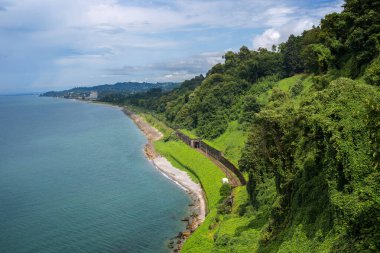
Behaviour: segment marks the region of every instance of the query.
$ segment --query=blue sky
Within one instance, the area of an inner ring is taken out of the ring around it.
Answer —
[[[185,0],[154,0],[148,1],[124,0],[0,0],[0,93],[10,93],[52,90],[125,81],[147,81],[152,82],[181,81],[206,72],[213,65],[222,61],[222,55],[229,50],[238,50],[243,44],[254,50],[260,47],[267,47],[285,41],[290,34],[298,34],[314,25],[318,25],[320,20],[325,14],[341,11],[342,0],[333,1],[319,0]]]

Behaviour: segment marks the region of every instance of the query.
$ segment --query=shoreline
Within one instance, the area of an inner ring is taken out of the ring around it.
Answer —
[[[140,130],[146,137],[148,141],[144,148],[144,153],[147,158],[162,175],[166,177],[187,193],[191,200],[189,207],[189,217],[186,217],[180,221],[187,222],[186,229],[174,237],[169,239],[168,248],[173,252],[180,252],[185,241],[204,221],[206,217],[206,200],[202,186],[194,182],[186,172],[175,167],[164,157],[155,151],[154,142],[161,139],[164,135],[158,130],[145,121],[144,119],[126,107],[111,104],[103,102],[72,99],[75,101],[84,102],[117,108],[133,121]]]
[[[190,215],[181,221],[187,222],[186,230],[180,233],[175,237],[171,239],[168,246],[174,252],[179,252],[181,249],[184,242],[200,225],[205,220],[206,212],[206,204],[201,185],[194,182],[186,172],[174,167],[166,158],[159,155],[154,148],[154,142],[162,138],[163,134],[135,113],[125,107],[119,107],[124,113],[127,116],[134,122],[147,138],[148,142],[143,149],[146,156],[152,163],[154,167],[176,184],[189,195],[191,200],[190,209]]]

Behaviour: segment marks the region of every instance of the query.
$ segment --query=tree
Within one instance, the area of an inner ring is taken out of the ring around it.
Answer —
[[[291,76],[297,73],[299,73],[303,72],[304,68],[304,67],[301,55],[302,40],[302,36],[298,36],[290,35],[290,36],[287,42],[281,44],[280,46],[280,50],[283,54],[284,55],[284,59],[285,71],[287,76]]]
[[[232,51],[228,51],[224,56],[223,58],[225,59],[225,67],[228,68],[232,68],[237,66],[239,61],[239,59],[237,55],[233,52]]]
[[[302,52],[302,57],[304,58],[305,64],[305,69],[310,72],[313,73],[318,74],[325,73],[328,69],[331,63],[334,58],[331,54],[330,49],[325,46],[322,44],[311,44],[306,47]]]
[[[366,71],[365,75],[365,79],[369,84],[374,85],[380,86],[380,58],[378,57],[377,59],[373,61],[373,62],[370,66]]]

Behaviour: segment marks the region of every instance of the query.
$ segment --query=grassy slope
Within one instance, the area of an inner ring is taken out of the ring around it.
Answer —
[[[257,218],[251,212],[241,217],[239,214],[239,206],[247,206],[248,196],[245,187],[239,187],[234,189],[234,202],[232,214],[226,215],[218,215],[216,209],[220,197],[219,190],[221,186],[221,178],[225,176],[215,165],[206,158],[180,141],[159,141],[155,143],[155,147],[158,152],[166,157],[174,166],[187,172],[197,182],[201,182],[204,188],[208,202],[208,206],[209,212],[205,221],[186,242],[183,247],[182,252],[200,253],[207,252],[227,252],[220,247],[216,245],[214,240],[226,236],[232,237],[237,235],[241,240],[238,252],[252,252],[252,250],[257,248],[257,244],[261,227],[252,229],[252,221]],[[220,137],[212,141],[208,141],[211,145],[225,152],[226,156],[236,163],[240,157],[240,153],[246,139],[246,135],[239,127],[237,122],[231,122],[227,131]],[[145,119],[162,131],[169,133],[168,129],[154,118],[148,115],[144,115]],[[194,138],[197,138],[192,132],[184,130],[182,131]]]
[[[270,182],[265,185],[266,189],[259,197],[265,204],[254,212],[252,207],[248,205],[247,201],[248,197],[245,187],[239,187],[235,188],[233,193],[234,197],[234,204],[231,214],[223,215],[218,215],[215,209],[211,210],[205,221],[202,225],[188,240],[185,244],[182,252],[200,253],[213,252],[222,252],[229,253],[233,252],[240,253],[244,253],[255,252],[259,247],[259,243],[260,235],[265,227],[269,212],[267,210],[273,202],[275,190],[274,186],[274,182]],[[243,215],[241,212],[243,206],[245,210]]]
[[[272,89],[270,89],[267,91],[260,94],[256,94],[258,95],[258,102],[262,104],[264,104],[268,103],[268,100],[273,91],[273,88],[277,88],[286,92],[290,92],[290,89],[297,81],[302,80],[304,84],[305,89],[310,86],[311,82],[310,81],[311,77],[304,74],[299,74],[288,78],[283,79],[277,82]]]
[[[325,237],[323,243],[316,241],[319,238],[309,238],[304,228],[299,224],[292,226],[279,236],[286,240],[271,242],[271,245],[265,245],[266,235],[266,228],[268,224],[270,211],[275,200],[276,192],[274,182],[269,181],[257,186],[261,189],[258,198],[261,205],[255,211],[248,203],[248,196],[245,187],[236,188],[234,193],[235,197],[233,209],[233,213],[217,218],[220,220],[215,227],[214,238],[215,239],[212,252],[290,252],[327,252],[331,250],[331,246],[334,239],[328,236]],[[221,136],[211,141],[205,141],[214,147],[224,151],[227,157],[236,163],[240,157],[240,153],[247,135],[239,129],[238,122],[230,122],[228,130]],[[303,84],[303,90],[299,96],[292,98],[296,103],[299,102],[303,95],[312,89],[312,85],[311,76],[301,75],[297,75],[292,77],[283,79],[278,82],[271,88],[268,91],[258,94],[262,104],[266,104],[274,88],[278,88],[289,93],[292,86],[300,79]],[[228,147],[234,147],[233,152],[228,152]],[[246,211],[242,212],[245,206]]]
[[[206,140],[204,141],[217,149],[222,151],[226,158],[230,160],[234,164],[237,166],[241,155],[241,152],[244,147],[247,136],[247,133],[240,129],[237,121],[231,121],[226,131],[220,136],[213,140]]]
[[[238,162],[240,158],[242,149],[244,148],[245,142],[247,137],[247,133],[240,129],[240,124],[236,121],[230,122],[226,131],[220,136],[212,140],[203,139],[204,142],[217,149],[223,152],[226,158],[230,160],[234,164],[238,167]],[[184,129],[180,130],[187,135],[192,138],[198,138],[194,132]]]
[[[275,194],[275,186],[274,181],[270,181],[260,186],[261,192],[258,198],[263,204],[256,210],[251,207],[247,201],[248,197],[245,187],[241,187],[234,189],[234,204],[232,213],[221,218],[221,222],[219,224],[217,233],[215,237],[216,239],[212,252],[217,252],[230,253],[234,252],[239,253],[246,253],[255,252],[259,249],[260,245],[259,241],[262,237],[263,232],[267,223],[269,214],[269,209],[273,203]]]
[[[208,205],[211,210],[214,207],[221,197],[220,198],[219,190],[222,185],[222,178],[225,177],[224,173],[213,163],[208,159],[199,153],[195,150],[189,147],[183,143],[179,141],[159,141],[155,143],[155,147],[157,151],[168,159],[175,166],[188,172],[199,181],[202,185],[205,191],[208,202]]]
[[[204,188],[207,201],[207,207],[209,212],[204,222],[192,235],[185,243],[181,252],[212,252],[213,240],[215,229],[209,229],[209,226],[214,222],[217,215],[216,206],[221,197],[219,191],[222,184],[221,179],[225,177],[224,173],[209,160],[198,152],[179,141],[172,140],[166,141],[173,133],[174,131],[156,118],[149,114],[140,112],[139,114],[150,124],[165,134],[163,139],[155,142],[156,151],[167,158],[175,167],[187,172],[192,179],[196,182],[201,183]],[[190,132],[186,132],[186,134],[190,134]]]
[[[299,217],[298,222],[284,229],[282,233],[277,235],[277,239],[266,245],[267,232],[264,230],[268,224],[269,213],[271,209],[272,205],[276,205],[274,201],[276,192],[273,184],[266,182],[257,186],[263,189],[258,191],[263,191],[262,195],[258,197],[260,203],[264,200],[265,204],[254,211],[248,227],[252,227],[261,228],[261,230],[250,228],[244,233],[252,233],[250,238],[244,238],[243,233],[234,237],[228,241],[227,246],[221,250],[216,252],[283,252],[331,252],[334,243],[337,239],[335,235],[329,234],[322,235],[322,231],[318,231],[314,237],[310,237],[310,231],[301,224],[308,224],[303,220],[304,214],[311,206],[305,206],[303,210],[293,215]],[[290,89],[298,80],[302,80],[303,90],[299,95],[291,98],[297,105],[300,102],[302,97],[313,90],[312,80],[312,76],[302,75],[297,75],[292,77],[283,79],[278,82],[269,90],[259,95],[259,100],[262,104],[266,104],[274,88],[278,88],[290,94]],[[255,245],[251,251],[244,251],[243,244],[250,245]],[[316,223],[323,223],[323,221],[316,220]],[[232,219],[232,223],[237,222]],[[227,247],[231,244],[231,247]]]
[[[237,166],[239,160],[241,156],[241,152],[244,147],[247,137],[248,133],[243,131],[237,121],[230,122],[226,131],[220,136],[215,139],[211,140],[204,140],[206,143],[215,148],[222,151],[227,159],[228,159]],[[265,92],[258,94],[258,101],[263,104],[267,103],[269,98],[272,93],[273,88],[278,88],[289,93],[291,88],[297,81],[301,80],[303,84],[304,89],[298,97],[294,98],[295,101],[299,101],[303,94],[309,91],[312,84],[311,77],[303,74],[299,74],[288,78],[283,79],[276,83],[274,87]],[[194,132],[186,130],[181,130],[186,134],[193,138],[197,138]]]
[[[196,139],[200,138],[192,131],[185,129],[181,129],[181,133],[182,132],[191,138]]]
[[[234,189],[234,201],[232,213],[227,215],[217,215],[215,209],[211,210],[204,223],[189,239],[184,246],[183,252],[240,252],[238,253],[262,251],[259,241],[265,237],[265,230],[268,220],[270,209],[273,203],[275,195],[275,191],[274,182],[268,182],[260,186],[262,189],[262,194],[258,197],[264,204],[255,210],[248,204],[248,195],[245,187],[239,187]],[[247,137],[247,133],[241,130],[237,120],[229,123],[228,129],[220,136],[213,140],[204,140],[205,142],[223,152],[227,158],[237,165],[239,159]],[[296,228],[296,233],[292,232],[293,236],[289,238],[288,244],[283,248],[283,252],[291,252],[286,249],[294,250],[294,245],[301,244],[300,249],[305,249],[310,247],[309,242],[301,232],[299,232],[300,228]],[[303,80],[305,92],[310,86],[310,78],[303,75],[297,75],[297,76],[284,79],[280,81],[274,86],[288,92],[291,86],[298,80]],[[262,94],[264,104],[272,92],[270,88],[268,91]],[[186,130],[181,130],[186,134],[193,138],[198,138],[193,132]],[[178,147],[172,146],[173,149],[178,150]],[[280,245],[276,245],[277,251]],[[173,150],[173,153],[180,154],[178,153]],[[174,160],[173,164],[177,165]]]
[[[205,221],[186,242],[182,252],[229,252],[236,252],[240,253],[247,252],[329,252],[334,238],[327,236],[322,243],[315,241],[319,238],[308,238],[307,234],[300,223],[286,230],[279,236],[285,239],[280,242],[273,241],[270,245],[265,245],[266,229],[271,208],[274,203],[276,192],[274,182],[265,182],[257,187],[261,188],[258,198],[262,205],[255,210],[249,205],[246,187],[239,187],[234,189],[234,201],[232,213],[227,215],[217,215],[216,207],[220,197],[219,191],[223,174],[214,164],[194,150],[190,148],[181,142],[172,140],[167,142],[159,141],[155,143],[157,151],[169,159],[174,166],[188,172],[195,181],[201,182],[204,187],[208,201],[209,213]],[[239,127],[239,123],[235,121],[230,123],[227,131],[219,137],[213,140],[206,140],[206,142],[218,149],[223,151],[227,158],[236,164],[240,158],[240,154],[247,136]],[[274,87],[288,92],[297,80],[302,80],[304,88],[300,95],[292,99],[299,101],[302,96],[311,89],[311,76],[299,75],[281,80],[271,89],[259,95],[259,101],[265,105]],[[145,114],[145,119],[169,136],[172,131],[153,117]],[[196,134],[184,129],[183,132],[196,139]]]
[[[211,146],[223,152],[226,158],[228,159],[237,166],[239,160],[241,156],[241,152],[244,147],[247,137],[248,133],[244,132],[237,121],[230,122],[226,131],[220,136],[212,140],[202,140]],[[284,91],[289,92],[291,88],[298,80],[302,80],[304,89],[300,96],[296,97],[295,100],[299,100],[303,93],[308,91],[312,83],[311,81],[311,77],[303,74],[299,74],[294,76],[287,78],[281,80],[276,83],[273,88],[268,90],[258,95],[258,101],[263,104],[267,103],[273,89],[274,88],[278,88]],[[194,132],[185,129],[181,129],[182,132],[186,134],[192,138],[198,138]]]
[[[212,223],[216,216],[216,206],[221,197],[219,191],[222,184],[221,180],[224,176],[223,172],[218,168],[209,160],[198,152],[179,141],[159,141],[155,143],[155,147],[158,152],[166,157],[174,166],[187,172],[196,181],[201,183],[205,191],[209,213],[208,214],[205,221],[186,242],[183,248],[182,252],[210,252],[213,245],[213,231],[209,229],[209,225]]]

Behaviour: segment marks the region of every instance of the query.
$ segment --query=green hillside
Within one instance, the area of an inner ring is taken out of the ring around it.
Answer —
[[[98,98],[105,102],[117,102],[126,97],[127,95],[142,92],[148,91],[152,89],[164,90],[168,91],[173,89],[179,86],[179,84],[170,82],[166,83],[162,83],[130,82],[124,82],[122,83],[108,84],[100,85],[89,87],[78,87],[67,90],[59,91],[51,91],[41,94],[41,96],[51,97],[72,98],[77,98],[88,97],[91,92],[97,92]]]
[[[119,104],[142,108],[157,119],[171,127],[200,138],[221,151],[246,174],[249,179],[247,186],[235,188],[231,195],[234,199],[231,209],[222,211],[217,206],[210,213],[206,221],[190,238],[184,245],[183,252],[380,252],[380,82],[380,1],[360,0],[346,0],[342,13],[327,14],[318,27],[314,27],[298,36],[290,36],[287,41],[270,50],[264,49],[253,51],[244,46],[237,52],[226,52],[224,63],[215,65],[207,74],[184,82],[180,87],[168,92],[149,92],[125,97]],[[157,149],[170,159],[180,161],[190,168],[196,179],[217,188],[205,190],[208,196],[220,186],[208,179],[211,175],[204,175],[195,169],[196,164],[186,165],[185,159],[197,160],[200,155],[186,150],[182,145],[169,138],[157,144]]]

